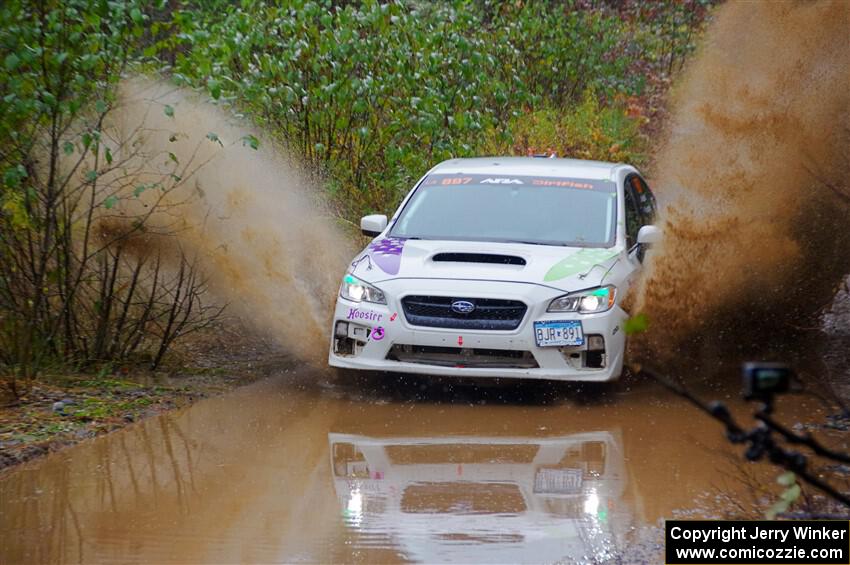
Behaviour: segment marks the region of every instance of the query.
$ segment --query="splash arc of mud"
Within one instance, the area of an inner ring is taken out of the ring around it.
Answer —
[[[640,340],[655,355],[670,357],[683,354],[682,343],[700,336],[715,339],[725,333],[733,340],[758,340],[764,330],[796,323],[828,302],[842,276],[850,270],[850,211],[828,186],[846,187],[850,123],[850,41],[850,3],[840,2],[732,2],[720,8],[703,45],[674,94],[673,113],[666,141],[658,154],[655,167],[655,187],[665,207],[661,218],[666,235],[663,247],[655,250],[637,297],[637,310],[645,312],[651,321],[651,332]]]
[[[343,270],[352,250],[300,167],[271,141],[262,137],[257,151],[241,141],[251,128],[221,109],[198,99],[195,95],[158,81],[135,77],[123,84],[113,126],[128,137],[143,124],[146,154],[172,154],[175,161],[198,164],[191,177],[169,199],[172,205],[166,213],[154,215],[149,222],[160,225],[174,235],[172,243],[198,258],[215,299],[228,303],[228,312],[239,316],[307,362],[322,365],[327,354],[329,316]]]

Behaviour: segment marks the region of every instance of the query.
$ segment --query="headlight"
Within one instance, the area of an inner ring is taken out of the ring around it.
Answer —
[[[357,302],[370,302],[380,304],[386,304],[386,299],[384,293],[377,288],[347,273],[343,279],[340,289],[340,296],[349,300]]]
[[[547,312],[576,312],[584,314],[603,312],[608,310],[614,305],[616,296],[616,287],[609,285],[569,294],[556,298],[550,303]]]

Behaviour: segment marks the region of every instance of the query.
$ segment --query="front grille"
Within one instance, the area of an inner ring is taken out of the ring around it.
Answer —
[[[407,321],[411,324],[417,326],[474,330],[513,330],[519,327],[528,307],[522,302],[514,300],[474,298],[462,298],[435,296],[423,296],[413,295],[402,298],[402,306]],[[471,313],[458,313],[452,309],[452,304],[457,301],[465,301],[473,304],[475,308]]]
[[[394,344],[386,356],[386,360],[447,367],[474,368],[540,368],[530,351],[431,346],[400,344]]]

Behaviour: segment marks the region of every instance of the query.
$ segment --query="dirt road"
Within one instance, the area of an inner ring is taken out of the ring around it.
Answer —
[[[715,486],[742,497],[735,467],[717,452],[729,451],[718,426],[651,383],[624,383],[604,394],[532,385],[481,390],[425,381],[403,381],[390,377],[341,384],[323,374],[306,372],[271,379],[173,413],[163,415],[18,468],[0,480],[0,554],[2,562],[194,562],[391,561],[534,562],[602,560],[624,552],[634,558],[655,550],[659,520],[679,510],[710,508],[707,515],[716,515],[724,508]],[[781,409],[788,419],[800,414],[816,419],[819,408],[816,401],[796,398]],[[734,387],[701,391],[707,396],[729,401],[738,415],[746,414]]]

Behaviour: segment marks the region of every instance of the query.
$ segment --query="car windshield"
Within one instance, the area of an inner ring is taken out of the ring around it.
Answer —
[[[390,235],[394,237],[427,239],[488,241],[588,247],[611,247],[614,243],[616,216],[616,185],[609,181],[552,177],[489,175],[433,174],[425,179],[405,206]]]

